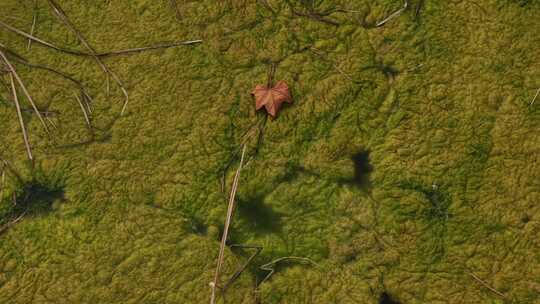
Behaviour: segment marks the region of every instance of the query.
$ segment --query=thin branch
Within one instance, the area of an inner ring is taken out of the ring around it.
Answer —
[[[383,20],[376,23],[376,27],[379,27],[383,25],[389,21],[400,15],[402,12],[408,8],[408,2],[409,1],[405,0],[404,3],[403,7],[399,9],[393,13]]]
[[[531,101],[530,103],[531,107],[535,102],[540,93],[540,88],[537,89],[539,90],[537,90],[535,95]]]
[[[0,48],[0,55],[12,74],[15,78],[20,86],[35,112],[43,126],[47,134],[50,135],[50,133],[46,124],[41,114],[33,100],[22,80],[17,73],[15,69],[3,51]]]
[[[20,105],[18,98],[16,89],[15,84],[12,73],[10,73],[10,78],[11,88],[13,99],[15,104],[20,125],[27,152],[28,157],[30,161],[33,161],[33,157],[30,145],[29,143],[27,131],[24,122]]]
[[[488,289],[499,296],[503,298],[506,298],[506,296],[489,285],[484,281],[482,280],[477,276],[474,273],[470,272],[469,271],[469,275],[471,275],[475,280]]]
[[[112,56],[123,55],[151,50],[163,49],[170,48],[178,46],[196,44],[203,42],[203,40],[193,40],[183,41],[168,43],[159,44],[151,46],[135,48],[126,49],[122,50],[112,51],[100,53],[95,54],[95,56],[100,57],[108,57]]]
[[[216,298],[216,289],[219,282],[219,278],[224,257],[224,253],[228,236],[229,227],[232,221],[233,213],[235,202],[235,198],[239,180],[241,170],[243,165],[246,148],[247,147],[244,143],[241,156],[240,163],[235,175],[229,199],[227,215],[226,219],[223,233],[221,241],[215,274],[213,282],[209,283],[212,291],[210,303],[215,304]]]

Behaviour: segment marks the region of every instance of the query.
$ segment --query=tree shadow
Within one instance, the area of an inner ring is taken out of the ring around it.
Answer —
[[[379,304],[401,304],[400,302],[394,299],[393,298],[389,293],[385,292],[384,292],[380,295],[379,300]]]
[[[351,159],[353,163],[354,169],[353,178],[342,178],[338,180],[338,183],[344,185],[353,185],[363,190],[370,190],[372,187],[370,176],[374,168],[371,164],[370,159],[370,151],[366,150],[363,150],[353,155],[352,155]]]

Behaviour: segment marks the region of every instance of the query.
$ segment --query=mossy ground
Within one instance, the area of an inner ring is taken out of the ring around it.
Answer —
[[[0,151],[22,177],[20,182],[9,172],[1,222],[10,216],[11,192],[21,194],[36,180],[46,195],[35,199],[48,205],[47,212],[31,213],[0,237],[0,303],[206,303],[226,210],[227,190],[230,186],[243,134],[263,115],[255,113],[251,90],[258,83],[266,83],[268,61],[278,62],[276,78],[289,82],[296,102],[268,121],[256,156],[254,139],[248,152],[253,158],[243,170],[238,195],[239,206],[230,237],[234,242],[261,245],[264,249],[255,262],[226,293],[227,303],[254,303],[253,284],[261,276],[256,267],[285,256],[308,257],[318,264],[280,263],[276,273],[259,287],[261,303],[377,303],[384,292],[402,303],[540,303],[540,157],[540,99],[534,106],[528,105],[540,85],[540,22],[538,1],[426,1],[417,14],[418,0],[399,16],[378,29],[370,26],[402,6],[402,1],[178,1],[178,20],[168,1],[99,1],[59,1],[68,16],[99,52],[179,40],[204,39],[202,44],[104,59],[125,83],[131,98],[126,116],[119,117],[123,97],[113,84],[110,98],[105,95],[105,77],[92,59],[69,56],[38,45],[27,51],[25,39],[1,29],[0,42],[29,60],[71,73],[88,87],[97,103],[92,117],[95,133],[88,131],[73,96],[77,88],[51,73],[15,64],[38,104],[58,112],[53,140],[47,139],[36,118],[29,114],[25,116],[40,172],[38,177],[28,168],[15,111],[8,101],[0,104]],[[39,13],[35,35],[60,45],[83,50],[75,37],[53,16],[45,1],[37,1]],[[29,32],[33,1],[0,1],[0,20]],[[324,18],[339,22],[339,26],[292,14],[291,5],[296,12],[337,10]],[[228,251],[224,276],[232,273],[247,257],[238,250]],[[474,279],[472,273],[506,296],[504,300]],[[230,162],[225,192],[221,188],[221,176]]]

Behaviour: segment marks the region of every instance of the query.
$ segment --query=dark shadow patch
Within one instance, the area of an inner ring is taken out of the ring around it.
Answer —
[[[244,231],[254,232],[259,234],[276,233],[281,232],[282,227],[282,223],[281,219],[282,215],[272,209],[271,207],[264,203],[264,196],[259,194],[250,196],[240,197],[237,200],[237,209],[239,217],[239,223]]]
[[[373,171],[373,167],[370,162],[370,151],[360,151],[351,157],[354,164],[354,182],[360,187],[370,187],[370,182],[369,178],[372,171]]]
[[[19,180],[20,184],[19,189],[12,193],[11,198],[8,202],[4,202],[0,210],[0,224],[6,224],[18,218],[40,216],[45,216],[55,209],[54,203],[58,201],[64,201],[64,179],[59,171],[47,176],[41,169],[35,169],[30,179],[26,181]]]
[[[385,292],[384,292],[380,295],[379,300],[379,304],[400,304],[402,303],[394,299],[393,298],[389,293]]]
[[[16,213],[27,212],[28,215],[44,215],[50,212],[54,201],[64,199],[64,191],[63,186],[48,184],[38,180],[33,180],[24,185],[24,186],[16,196],[16,204],[13,210]]]
[[[373,167],[370,162],[370,151],[360,151],[352,156],[351,159],[353,163],[354,174],[352,178],[343,178],[336,181],[340,184],[351,184],[363,190],[370,189],[371,187],[370,175],[373,170]]]
[[[64,201],[64,194],[65,180],[62,171],[58,170],[48,174],[40,168],[37,168],[33,170],[32,176],[29,180],[22,182],[20,188],[13,194],[13,207],[11,211],[14,214],[21,214],[25,211],[27,216],[38,216],[45,215],[53,210],[53,203],[56,201]]]

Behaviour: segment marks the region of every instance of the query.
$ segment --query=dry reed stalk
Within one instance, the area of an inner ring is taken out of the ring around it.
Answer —
[[[218,286],[221,269],[223,262],[224,257],[224,253],[228,236],[229,227],[232,220],[235,202],[235,198],[238,186],[239,179],[241,170],[243,165],[246,148],[246,144],[244,144],[242,151],[240,162],[239,166],[236,172],[230,194],[226,219],[223,233],[221,241],[220,247],[214,279],[210,284],[211,290],[212,290],[210,303],[215,304],[216,298],[216,289]]]

